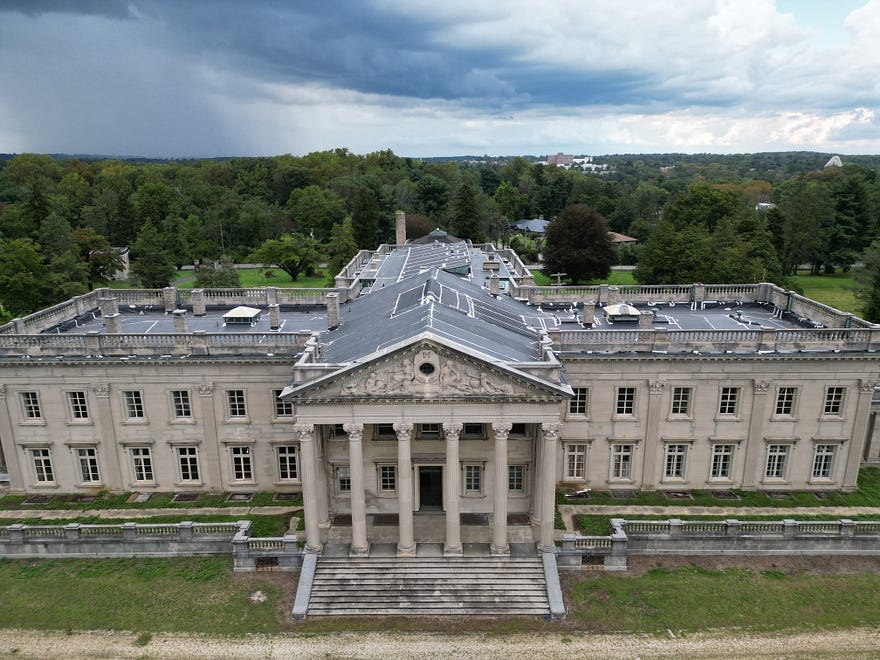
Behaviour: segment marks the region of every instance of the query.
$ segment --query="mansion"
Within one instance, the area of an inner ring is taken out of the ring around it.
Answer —
[[[469,540],[485,540],[494,554],[508,554],[513,521],[524,521],[539,551],[552,551],[556,488],[622,491],[853,491],[861,463],[880,461],[871,401],[880,372],[880,328],[771,284],[729,285],[539,287],[512,250],[469,244],[437,231],[424,238],[360,253],[339,273],[330,289],[98,290],[0,327],[0,445],[13,492],[91,494],[101,491],[166,492],[303,492],[307,550],[319,552],[334,521],[345,521],[343,533],[353,555],[368,554],[376,518],[389,515],[397,526],[397,554],[410,556],[421,541],[414,517],[428,513],[440,522],[444,554],[455,556]],[[480,529],[462,529],[469,515]]]

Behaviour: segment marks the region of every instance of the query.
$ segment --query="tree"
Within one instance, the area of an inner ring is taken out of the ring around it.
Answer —
[[[112,247],[105,237],[97,233],[90,227],[82,227],[74,230],[73,239],[78,246],[81,260],[88,264],[88,279],[90,288],[106,285],[114,276],[116,272],[124,269],[124,261],[119,250]]]
[[[287,207],[291,214],[295,229],[300,233],[309,234],[321,242],[328,240],[332,228],[337,224],[342,222],[345,216],[345,206],[341,198],[332,191],[323,189],[313,185],[305,188],[293,190],[287,203]]]
[[[584,205],[569,205],[547,227],[545,235],[543,271],[547,274],[565,272],[574,285],[583,280],[607,277],[616,258],[616,252],[608,234],[607,222],[596,210]]]
[[[377,241],[380,213],[378,200],[374,192],[366,186],[362,186],[358,191],[353,202],[351,216],[353,235],[358,247],[362,249],[374,249],[377,245]]]
[[[145,288],[162,288],[168,286],[174,274],[174,258],[161,247],[159,236],[152,221],[148,220],[141,229],[131,247],[130,253],[131,265],[131,272]]]
[[[0,239],[0,301],[7,311],[14,316],[23,316],[40,308],[45,302],[42,292],[46,269],[40,254],[40,246],[27,237],[18,239],[4,240]]]
[[[522,234],[515,234],[510,237],[509,243],[509,247],[514,250],[523,261],[528,264],[535,263],[538,261],[539,251],[537,244],[533,239]]]
[[[855,294],[863,303],[862,315],[864,319],[873,323],[880,323],[880,241],[875,241],[864,253],[861,260],[862,266],[855,269],[854,276],[856,287]]]
[[[196,286],[204,288],[236,288],[241,286],[241,280],[239,272],[232,261],[228,256],[224,255],[218,262],[213,262],[202,265],[196,275],[195,280]]]
[[[344,222],[336,224],[332,228],[330,240],[327,246],[327,250],[329,258],[329,276],[333,279],[342,269],[358,252],[358,246],[354,238],[351,219],[347,218]]]
[[[528,196],[522,193],[513,185],[509,182],[505,181],[499,185],[494,194],[494,200],[501,214],[507,217],[510,221],[514,222],[523,219],[526,208],[528,204]]]
[[[268,239],[256,250],[251,253],[248,259],[253,262],[262,264],[267,267],[275,265],[289,275],[293,281],[296,281],[300,273],[308,273],[312,271],[322,257],[319,243],[311,237],[298,233],[284,234],[280,239]]]
[[[450,221],[450,230],[453,235],[459,238],[471,240],[476,243],[485,242],[485,216],[484,209],[480,199],[481,192],[470,176],[464,176],[453,201],[452,213]]]

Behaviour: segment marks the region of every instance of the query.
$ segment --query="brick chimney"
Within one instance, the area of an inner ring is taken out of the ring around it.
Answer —
[[[406,232],[406,216],[404,211],[399,210],[395,212],[396,240],[396,245],[401,245],[405,244],[407,239]]]

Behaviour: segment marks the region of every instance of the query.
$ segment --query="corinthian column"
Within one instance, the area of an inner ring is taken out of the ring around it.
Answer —
[[[294,427],[300,442],[300,451],[302,458],[303,509],[305,521],[306,542],[305,551],[312,553],[320,552],[321,548],[320,533],[318,517],[318,501],[315,458],[315,431],[313,425],[299,424]]]
[[[444,556],[460,556],[462,552],[460,533],[460,473],[459,440],[463,425],[459,423],[444,423],[443,427],[446,443],[446,460],[443,491],[446,516],[446,531],[444,549]]]
[[[561,424],[542,424],[543,439],[542,444],[542,478],[540,498],[541,502],[540,539],[538,549],[542,552],[555,552],[555,546],[553,538],[555,511],[556,457],[556,452]]]
[[[348,436],[349,444],[349,464],[351,489],[350,493],[352,526],[352,544],[349,553],[354,556],[363,556],[369,554],[369,545],[367,540],[366,529],[365,499],[362,440],[363,436],[363,424],[345,424],[344,429]]]
[[[399,511],[399,541],[397,551],[397,556],[414,556],[416,551],[413,533],[413,511],[414,497],[412,473],[411,448],[412,424],[406,424],[398,423],[393,426],[398,440],[398,451],[397,480]]]
[[[489,552],[494,555],[504,555],[509,554],[509,548],[507,540],[507,509],[508,487],[508,454],[507,450],[508,436],[513,424],[507,423],[493,423],[494,447],[494,495],[493,518],[493,541]]]

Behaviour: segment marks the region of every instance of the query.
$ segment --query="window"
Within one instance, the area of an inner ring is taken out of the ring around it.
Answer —
[[[375,428],[375,438],[378,440],[396,440],[397,436],[392,424],[377,424]]]
[[[833,462],[836,447],[835,445],[821,444],[815,447],[811,477],[814,479],[831,479]]]
[[[438,423],[419,424],[419,430],[418,437],[421,439],[428,440],[439,439],[441,435],[441,425]]]
[[[672,392],[671,415],[676,416],[690,416],[690,411],[692,388],[688,387],[674,387]]]
[[[73,420],[86,420],[89,418],[86,395],[85,391],[72,391],[67,393],[68,398],[70,418]]]
[[[173,415],[174,419],[192,419],[192,411],[190,399],[190,394],[188,390],[172,390],[171,396]]]
[[[685,472],[685,462],[687,451],[687,445],[683,444],[670,444],[666,446],[665,469],[664,477],[667,479],[683,479]]]
[[[569,413],[585,415],[588,413],[589,405],[589,389],[587,388],[579,387],[574,389],[574,397],[569,400]]]
[[[227,417],[231,419],[235,418],[240,419],[246,417],[246,407],[244,390],[238,389],[226,391],[227,397]]]
[[[396,466],[392,465],[381,465],[379,468],[379,489],[381,493],[396,493]]]
[[[177,454],[181,481],[188,482],[196,482],[200,480],[197,447],[177,447]]]
[[[714,444],[712,448],[710,479],[730,479],[732,472],[732,461],[734,449],[734,444]]]
[[[527,427],[526,423],[512,423],[511,429],[509,437],[526,437],[527,433]]]
[[[23,410],[24,418],[27,420],[38,420],[42,419],[41,409],[37,392],[29,391],[19,393]]]
[[[50,483],[54,482],[54,474],[51,459],[50,449],[46,448],[30,449],[31,456],[35,471],[36,481],[40,483]]]
[[[277,389],[273,391],[275,415],[276,418],[286,418],[293,417],[293,403],[290,401],[284,401],[279,398],[282,391],[283,390]]]
[[[829,416],[842,416],[845,388],[843,387],[827,387],[826,391],[824,407],[824,415]]]
[[[482,465],[465,465],[464,486],[465,494],[478,494],[482,492]]]
[[[296,446],[292,445],[281,445],[277,447],[278,471],[280,480],[294,480],[298,479]]]
[[[567,480],[586,480],[585,470],[586,456],[586,444],[565,444],[565,476]]]
[[[233,473],[233,480],[240,481],[248,481],[253,479],[251,448],[250,446],[233,446],[231,450]]]
[[[797,388],[793,387],[779,387],[777,393],[777,398],[775,412],[776,416],[792,416],[794,412],[794,407],[796,399]]]
[[[736,416],[738,413],[738,407],[740,387],[722,387],[720,395],[718,414],[724,416]]]
[[[328,426],[328,439],[343,439],[347,438],[347,434],[344,428],[344,424],[334,424]]]
[[[789,449],[788,445],[773,444],[768,446],[765,473],[765,478],[770,479],[784,479]]]
[[[152,462],[151,449],[147,447],[135,447],[130,450],[131,454],[135,482],[152,482],[154,478]]]
[[[508,465],[508,490],[510,493],[521,494],[525,492],[525,465]]]
[[[144,419],[144,409],[142,395],[140,391],[124,391],[123,396],[126,418],[130,420],[135,419]]]
[[[612,446],[611,455],[611,478],[625,480],[631,479],[632,469],[633,445],[625,444]]]
[[[634,415],[635,407],[636,388],[632,387],[619,387],[617,390],[616,415]]]
[[[82,483],[91,483],[100,482],[100,476],[97,458],[97,450],[94,448],[80,448],[76,450],[80,473]]]
[[[351,491],[351,487],[350,466],[338,466],[336,469],[337,486],[338,492],[342,493]]]
[[[486,437],[483,423],[464,423],[461,436],[464,439],[482,439]]]

